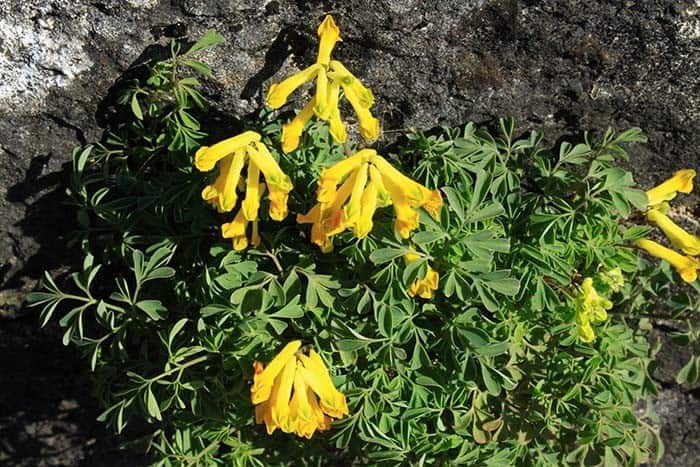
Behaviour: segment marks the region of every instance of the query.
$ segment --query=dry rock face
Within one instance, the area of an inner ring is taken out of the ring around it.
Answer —
[[[0,4],[0,219],[0,320],[7,322],[18,312],[24,292],[33,287],[43,268],[55,269],[71,261],[62,236],[74,222],[63,205],[60,171],[74,146],[97,139],[105,125],[105,99],[118,77],[161,53],[171,37],[195,39],[211,27],[222,33],[228,41],[202,57],[214,67],[215,76],[205,88],[217,111],[239,118],[261,106],[268,84],[314,61],[317,24],[325,13],[333,13],[345,39],[334,52],[375,92],[378,112],[385,130],[455,125],[471,121],[490,126],[501,116],[515,116],[519,132],[540,128],[552,144],[562,137],[579,138],[585,130],[639,126],[649,135],[649,145],[632,148],[632,165],[638,180],[646,186],[682,167],[700,168],[700,3],[696,0],[544,0],[421,0],[280,1],[227,0],[3,0]],[[89,416],[61,421],[57,418],[72,398],[83,404],[90,399],[83,387],[62,383],[62,396],[33,399],[17,385],[18,396],[0,395],[0,433],[25,429],[25,435],[0,446],[0,459],[27,465],[71,464],[113,444],[85,442],[91,436],[103,436]],[[37,325],[36,317],[23,314],[9,326],[0,326],[0,385],[37,383],[27,366],[8,364],[8,356],[54,362],[48,367],[78,369],[73,352],[58,351],[58,338],[52,331],[28,339]],[[666,431],[676,437],[670,442],[666,465],[683,465],[698,448],[698,425],[683,423]],[[666,414],[682,412],[682,407],[699,405],[691,390],[683,393],[667,388],[660,403]],[[63,457],[57,460],[50,444],[37,449],[45,429],[42,419],[74,441],[51,441]],[[688,197],[685,208],[692,218],[700,215],[697,197]],[[393,144],[396,133],[389,132],[380,145]],[[46,381],[63,381],[63,373],[47,377]],[[26,410],[33,402],[46,405],[37,410]]]

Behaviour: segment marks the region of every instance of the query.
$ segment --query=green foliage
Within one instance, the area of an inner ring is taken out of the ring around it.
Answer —
[[[538,132],[517,140],[512,119],[504,119],[492,134],[470,125],[429,135],[413,133],[399,153],[397,166],[432,188],[441,188],[445,202],[438,222],[421,212],[421,227],[410,240],[420,259],[405,266],[403,258],[411,246],[394,235],[391,209],[377,211],[373,234],[359,241],[347,233],[337,236],[335,252],[324,254],[308,241],[308,229],[297,225],[292,214],[282,223],[261,220],[262,245],[239,253],[220,240],[219,225],[225,221],[199,198],[207,177],[192,169],[192,152],[204,138],[196,113],[206,105],[191,71],[209,77],[210,67],[191,58],[194,53],[220,41],[212,32],[184,53],[173,42],[171,59],[151,65],[149,78],[130,86],[120,101],[133,117],[98,144],[75,150],[70,192],[79,213],[74,241],[85,252],[83,266],[59,285],[47,274],[44,290],[30,295],[29,302],[42,308],[42,325],[58,314],[65,341],[80,348],[94,370],[97,393],[105,409],[99,418],[150,450],[157,465],[318,465],[323,462],[437,465],[538,465],[577,464],[634,465],[664,453],[652,408],[640,415],[637,403],[657,391],[649,373],[654,353],[648,343],[649,320],[661,311],[688,321],[687,332],[673,336],[680,344],[697,345],[698,286],[676,287],[671,270],[642,261],[629,243],[648,232],[633,221],[647,199],[617,162],[628,157],[622,145],[646,140],[638,129],[587,137],[579,144],[564,143],[551,153]],[[334,382],[346,394],[351,414],[308,441],[279,432],[270,437],[255,421],[249,393],[253,360],[267,361],[292,338],[314,346],[331,363]],[[280,122],[264,111],[247,124],[260,133],[296,186],[290,197],[290,212],[306,212],[313,201],[319,170],[344,156],[346,149],[333,143],[323,122],[312,122],[296,152],[285,156],[279,150]],[[614,304],[608,320],[595,328],[597,341],[586,345],[579,340],[574,307],[576,291],[583,278],[620,266],[626,279],[624,288],[610,297]],[[440,289],[432,301],[408,297],[407,290],[431,265],[440,275]],[[694,356],[679,375],[679,382],[698,379],[700,357]]]

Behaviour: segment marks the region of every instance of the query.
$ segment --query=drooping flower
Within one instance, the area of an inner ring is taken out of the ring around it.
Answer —
[[[312,223],[312,242],[318,245],[325,252],[333,250],[331,237],[350,228],[357,238],[364,238],[372,229],[373,223],[372,219],[376,209],[393,204],[396,216],[395,229],[402,238],[408,238],[411,232],[418,227],[418,208],[422,207],[437,219],[442,202],[442,198],[439,190],[431,190],[403,175],[373,149],[363,149],[355,154],[323,170],[320,177],[317,192],[317,203],[306,215],[297,215],[297,223]]]
[[[657,257],[671,264],[677,271],[685,282],[693,282],[697,280],[697,273],[700,268],[700,261],[692,257],[683,255],[675,251],[663,246],[656,242],[646,239],[640,239],[635,242],[636,246],[646,251],[653,256]]]
[[[673,176],[657,186],[647,191],[648,206],[651,208],[657,208],[665,202],[669,201],[675,198],[678,192],[685,193],[690,193],[693,189],[693,179],[696,175],[696,171],[691,169],[685,169],[675,172]]]
[[[416,279],[411,286],[408,291],[409,296],[414,297],[417,295],[422,298],[427,299],[433,298],[434,292],[438,289],[439,283],[439,274],[429,265],[427,265],[427,270],[425,276],[421,279]],[[419,255],[413,253],[409,253],[403,256],[407,265],[420,259]]]
[[[583,281],[578,290],[575,302],[576,312],[576,319],[580,337],[583,342],[591,342],[596,339],[592,324],[602,322],[607,319],[607,310],[612,309],[612,302],[606,298],[598,294],[591,277],[586,277]]]
[[[341,418],[349,413],[345,396],[335,388],[328,370],[319,354],[310,348],[308,356],[301,352],[301,341],[297,340],[289,343],[282,350],[266,367],[260,362],[254,362],[253,386],[251,388],[251,400],[255,407],[256,423],[265,424],[269,435],[278,428],[287,433],[294,433],[301,437],[311,438],[315,431],[324,431],[330,428],[331,420]]]
[[[287,214],[287,197],[292,188],[291,180],[281,169],[266,147],[261,141],[260,135],[250,130],[218,143],[210,147],[205,146],[199,149],[195,156],[195,165],[198,170],[205,171],[211,170],[219,161],[219,174],[214,182],[203,189],[202,198],[211,204],[220,212],[228,212],[234,208],[238,200],[237,190],[244,191],[245,195],[240,208],[232,222],[222,224],[222,237],[232,239],[234,249],[239,250],[245,249],[249,243],[246,232],[248,224],[252,224],[250,243],[257,246],[260,241],[258,229],[258,213],[262,197],[267,189],[269,204],[269,215],[274,220],[283,220]],[[242,172],[247,162],[247,170],[245,182],[242,177]],[[260,182],[261,173],[266,183]]]
[[[663,231],[675,248],[681,250],[688,255],[695,256],[700,254],[700,238],[685,231],[664,214],[657,210],[653,209],[647,212],[647,219],[654,223]]]
[[[331,59],[331,53],[336,43],[342,41],[339,29],[331,16],[327,15],[318,28],[318,34],[320,41],[316,63],[278,83],[271,85],[267,95],[267,104],[275,110],[283,106],[291,93],[307,82],[315,80],[315,90],[313,98],[294,119],[282,126],[282,149],[286,154],[298,148],[302,131],[313,115],[329,123],[329,132],[336,143],[345,143],[347,136],[345,126],[340,116],[339,104],[341,87],[344,96],[350,103],[357,115],[361,136],[369,142],[378,138],[380,133],[379,121],[372,115],[370,109],[374,102],[373,94],[338,61]]]

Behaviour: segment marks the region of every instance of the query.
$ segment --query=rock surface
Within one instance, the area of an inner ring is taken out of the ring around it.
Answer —
[[[693,0],[555,0],[429,1],[407,0],[294,1],[210,0],[53,0],[4,0],[0,5],[0,182],[4,193],[0,197],[0,319],[0,376],[12,375],[18,396],[0,399],[0,434],[24,430],[22,437],[0,437],[0,460],[30,465],[51,465],[84,462],[96,451],[86,440],[105,434],[92,420],[96,409],[87,402],[85,383],[74,354],[61,348],[57,335],[37,331],[35,316],[15,318],[24,291],[31,289],[45,268],[54,269],[69,261],[62,236],[74,220],[65,214],[59,173],[74,146],[97,139],[104,124],[103,102],[113,84],[125,71],[158,55],[171,37],[195,38],[211,27],[222,33],[228,41],[202,57],[214,67],[216,77],[207,84],[207,92],[219,111],[239,117],[260,107],[268,84],[314,61],[316,25],[325,13],[333,13],[344,37],[335,54],[374,91],[386,135],[379,145],[389,145],[401,129],[463,124],[470,120],[490,126],[501,116],[514,115],[520,132],[540,128],[552,144],[562,137],[579,138],[583,131],[639,126],[649,135],[649,145],[632,147],[633,171],[644,187],[682,167],[700,168],[700,2]],[[698,452],[698,426],[683,422],[671,429],[666,465],[685,465],[679,449]],[[663,390],[659,404],[669,415],[699,404],[692,393]],[[64,425],[61,401],[77,400],[81,416]],[[39,399],[36,411],[26,393],[33,384],[44,385],[48,402]],[[51,353],[51,367],[17,366],[17,361],[40,362],[44,352]],[[697,218],[700,213],[697,197],[686,197],[686,209]],[[45,435],[44,420],[53,431],[65,429],[62,436]],[[16,453],[31,454],[29,462]],[[38,372],[47,373],[46,379],[38,380]],[[61,371],[66,363],[72,372]]]

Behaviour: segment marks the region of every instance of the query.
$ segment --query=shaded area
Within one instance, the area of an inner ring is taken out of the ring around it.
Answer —
[[[26,467],[59,465],[108,466],[135,466],[146,465],[146,458],[117,449],[119,440],[94,419],[100,411],[92,394],[86,364],[75,349],[62,346],[61,332],[54,324],[43,330],[38,329],[38,315],[28,312],[23,317],[10,320],[0,318],[0,385],[3,389],[0,393],[0,464]]]

